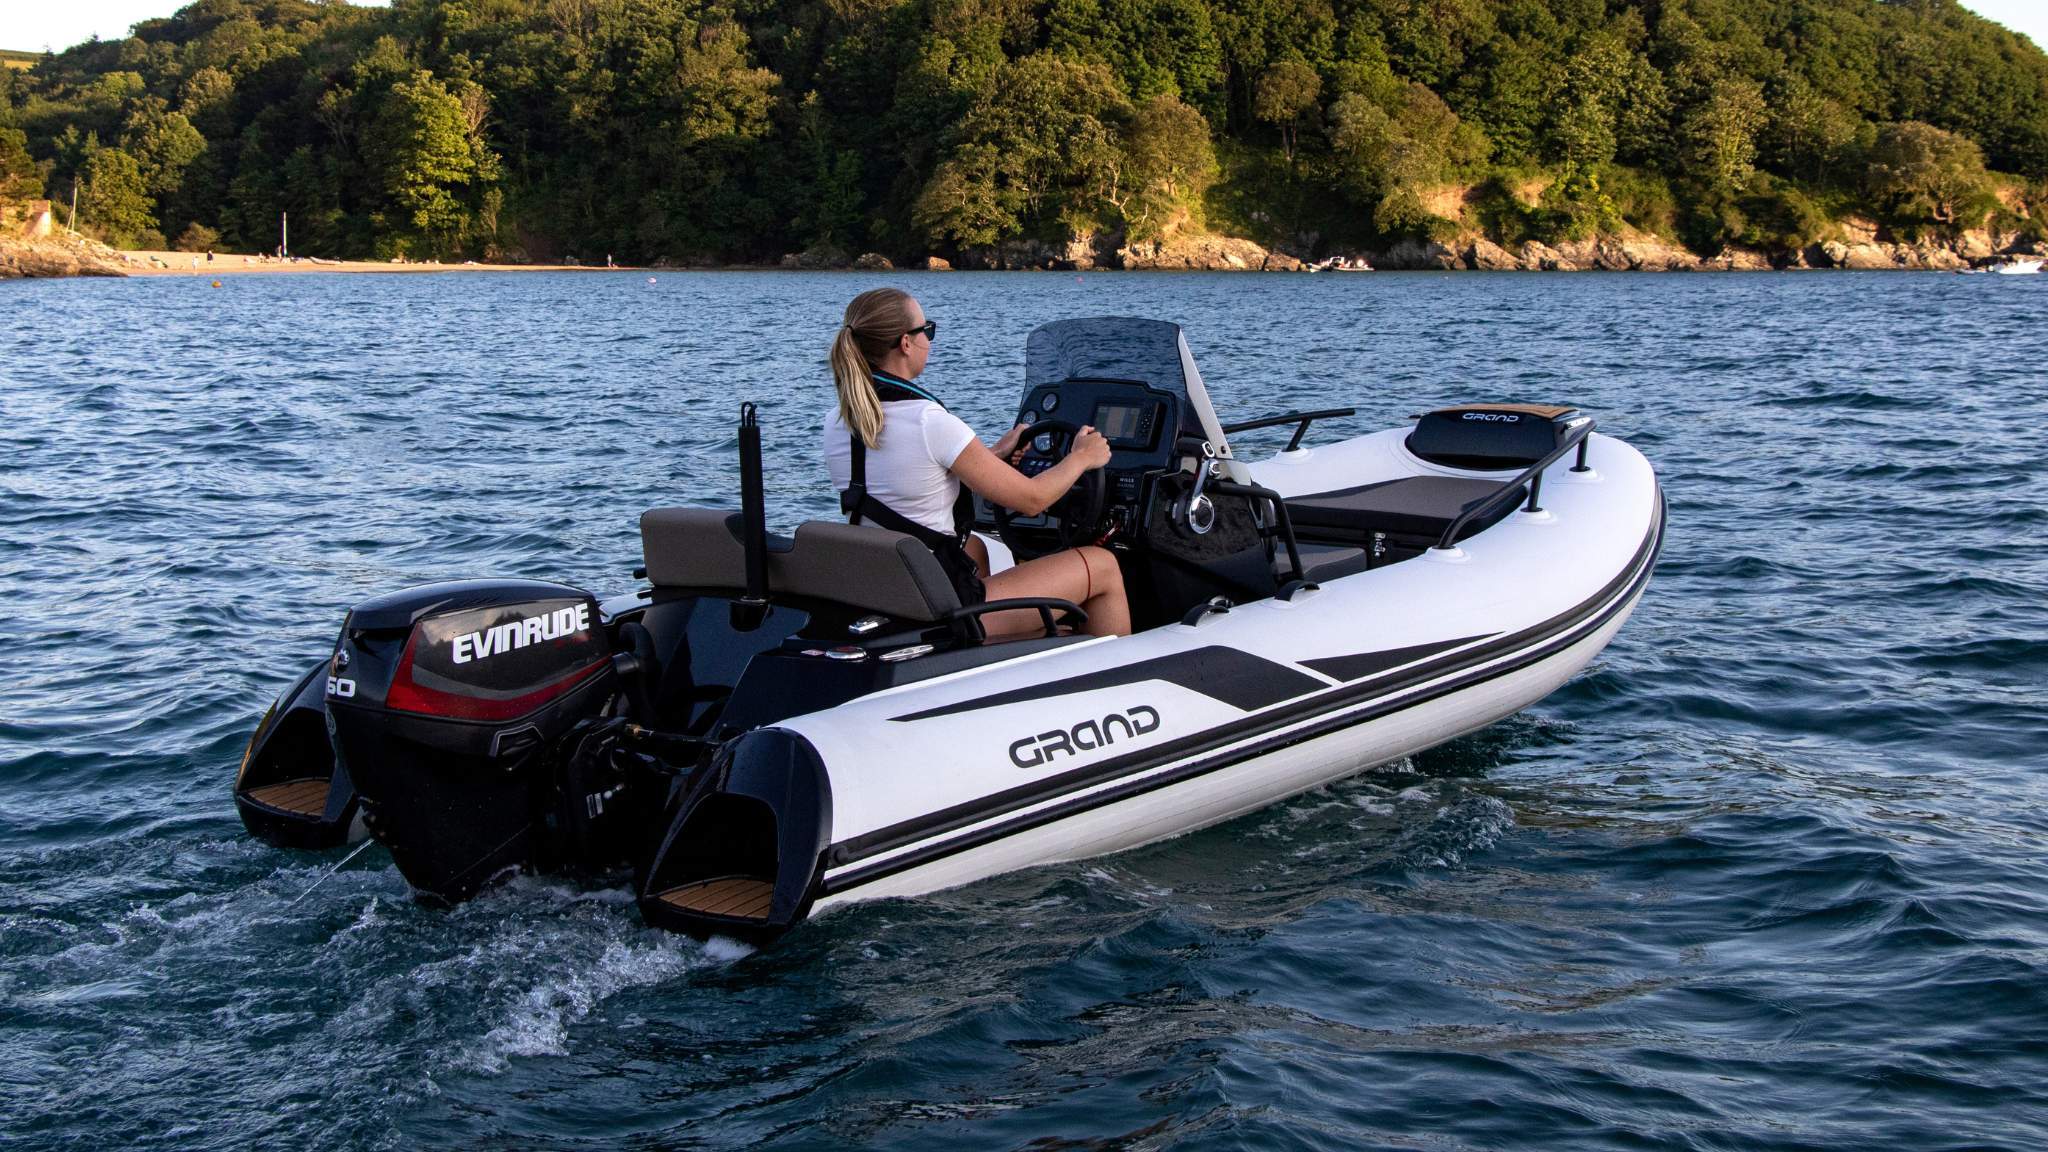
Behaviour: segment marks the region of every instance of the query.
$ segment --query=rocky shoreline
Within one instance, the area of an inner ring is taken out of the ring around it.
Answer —
[[[1634,232],[1551,245],[1531,241],[1510,249],[1479,235],[1443,243],[1408,240],[1385,249],[1334,253],[1347,259],[1364,258],[1377,270],[1691,272],[1826,269],[1861,271],[1959,271],[2011,257],[2048,255],[2048,245],[1972,230],[1952,239],[1911,242],[1882,237],[1876,224],[1852,220],[1841,227],[1839,237],[1796,250],[1766,251],[1734,247],[1703,257],[1668,239]],[[906,266],[914,270],[1197,271],[1300,272],[1309,267],[1302,257],[1244,239],[1203,233],[1185,233],[1163,242],[1124,244],[1120,238],[1077,238],[1062,245],[1027,240],[961,253],[952,261],[933,256]],[[41,225],[0,220],[0,262],[0,279],[81,276],[124,276],[172,265],[143,265],[137,258],[76,234],[48,229],[46,214]],[[775,267],[794,270],[894,271],[897,266],[879,253],[852,256],[830,248],[787,255]],[[331,261],[269,270],[318,271],[455,271],[463,265],[357,265]],[[660,261],[653,268],[725,269],[762,268],[709,261]],[[472,270],[559,270],[573,265],[496,265]],[[240,272],[260,269],[209,263],[208,272]]]
[[[0,279],[87,276],[126,276],[120,252],[77,234],[52,228],[52,210],[49,201],[34,201],[20,207],[0,205]]]
[[[1551,246],[1530,241],[1511,251],[1482,237],[1451,245],[1412,243],[1398,246],[1377,256],[1376,268],[1502,271],[1755,271],[1819,269],[1855,270],[1963,271],[2008,257],[2042,255],[2043,245],[1972,231],[1950,240],[1907,242],[1880,238],[1876,226],[1852,224],[1844,228],[1843,236],[1799,249],[1770,251],[1735,247],[1704,257],[1663,238],[1631,233]]]
[[[1973,229],[1951,239],[1908,242],[1886,237],[1874,222],[1852,219],[1842,223],[1835,238],[1799,249],[1771,251],[1734,247],[1704,257],[1667,238],[1632,231],[1551,245],[1530,241],[1510,249],[1476,234],[1444,243],[1410,240],[1382,249],[1330,253],[1348,259],[1362,258],[1380,270],[1485,271],[1617,271],[1684,272],[1800,270],[1806,269],[1960,271],[2009,257],[2048,255],[2048,245]],[[960,253],[953,261],[931,256],[909,266],[924,270],[1189,271],[1303,271],[1309,266],[1302,256],[1244,239],[1203,233],[1185,233],[1163,242],[1124,244],[1120,238],[1079,237],[1062,244],[1025,240]],[[887,270],[895,266],[877,252],[854,257],[834,249],[815,249],[783,257],[781,268]]]

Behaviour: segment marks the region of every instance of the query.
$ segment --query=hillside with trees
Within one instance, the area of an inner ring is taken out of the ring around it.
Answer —
[[[1794,251],[1866,219],[1903,238],[1952,236],[1975,228],[2038,241],[2048,205],[2048,59],[2033,44],[1944,0],[397,0],[388,10],[297,0],[200,0],[173,16],[0,73],[0,196],[76,195],[83,227],[119,245],[273,247],[280,213],[290,212],[294,249],[326,255],[760,262],[798,250],[977,259],[1215,232],[1305,255],[1483,235],[1497,244],[1557,243],[1625,232],[1674,238],[1701,254],[1733,244]]]

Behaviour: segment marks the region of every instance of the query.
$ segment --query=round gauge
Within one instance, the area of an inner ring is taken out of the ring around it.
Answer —
[[[1026,410],[1020,418],[1020,422],[1026,425],[1031,425],[1037,423],[1040,417],[1036,410]]]
[[[1054,448],[1054,436],[1050,433],[1042,433],[1033,440],[1033,446],[1040,454],[1049,454]]]
[[[1056,411],[1059,406],[1059,398],[1057,394],[1048,392],[1040,398],[1040,406],[1044,412],[1049,413]]]

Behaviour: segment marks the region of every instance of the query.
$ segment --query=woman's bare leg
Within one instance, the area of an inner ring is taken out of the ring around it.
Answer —
[[[963,546],[966,552],[976,565],[979,577],[985,582],[990,577],[991,560],[986,543],[978,536],[970,533]]]
[[[1030,597],[1048,597],[1068,600],[1080,605],[1089,615],[1086,632],[1100,636],[1122,636],[1131,633],[1130,613],[1120,570],[1113,555],[1101,547],[1083,546],[1020,563],[986,580],[987,600]],[[1043,625],[1036,612],[1021,611],[992,614],[983,618],[983,625],[990,635],[1012,635],[1038,631]]]

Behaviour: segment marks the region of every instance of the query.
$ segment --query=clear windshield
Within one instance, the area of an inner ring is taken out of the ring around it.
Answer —
[[[1137,382],[1188,398],[1183,408],[1181,433],[1210,440],[1228,457],[1228,449],[1180,326],[1166,321],[1128,317],[1097,317],[1050,322],[1031,332],[1026,341],[1025,390],[1043,386],[1055,386],[1070,380],[1108,380]]]

